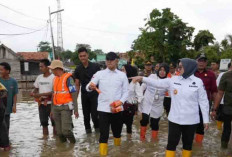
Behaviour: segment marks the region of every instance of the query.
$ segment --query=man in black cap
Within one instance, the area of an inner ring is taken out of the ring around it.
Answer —
[[[100,66],[98,64],[90,62],[89,59],[89,55],[86,48],[82,47],[78,49],[78,56],[81,62],[80,65],[77,66],[75,71],[74,73],[75,81],[78,93],[79,93],[80,89],[80,85],[81,87],[81,96],[82,106],[84,118],[84,122],[86,133],[92,133],[92,131],[90,123],[90,119],[92,119],[94,125],[95,131],[95,132],[99,132],[99,121],[97,109],[97,105],[98,93],[95,91],[91,92],[87,92],[86,90],[86,86],[89,82],[95,73],[100,70]]]
[[[152,70],[152,65],[151,61],[146,61],[144,65],[144,69],[145,67],[144,71],[139,74],[140,76],[149,77],[151,73],[152,74],[153,73]]]
[[[107,155],[108,145],[107,146],[109,135],[109,129],[111,125],[111,127],[114,138],[114,146],[120,146],[121,142],[122,121],[122,110],[123,110],[122,106],[127,99],[128,95],[128,80],[125,73],[121,72],[122,71],[117,70],[118,62],[118,56],[113,52],[109,52],[106,56],[106,64],[107,68],[104,70],[98,71],[93,77],[89,83],[86,87],[86,90],[90,92],[94,90],[98,91],[100,93],[98,99],[98,108],[97,108],[99,115],[100,133],[100,137],[99,141],[100,145],[99,147],[100,155]],[[98,84],[99,90],[97,87]]]
[[[214,73],[211,71],[206,69],[207,67],[207,58],[205,54],[203,53],[202,53],[197,56],[197,59],[198,69],[195,73],[195,76],[199,78],[203,81],[207,94],[209,102],[213,102],[211,101],[214,100],[217,93],[216,77]],[[198,124],[196,132],[195,141],[198,143],[202,143],[204,136],[204,128],[202,116],[201,110],[199,108],[200,112],[200,124]]]

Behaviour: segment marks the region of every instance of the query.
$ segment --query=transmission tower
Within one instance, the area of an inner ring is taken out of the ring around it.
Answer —
[[[58,12],[57,15],[57,50],[59,58],[60,58],[61,51],[62,53],[64,49],[63,48],[63,42],[62,27],[62,21],[61,12]],[[61,7],[60,0],[57,0],[58,11],[59,10],[61,10]]]

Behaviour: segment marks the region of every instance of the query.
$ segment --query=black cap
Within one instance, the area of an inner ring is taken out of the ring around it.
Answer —
[[[176,63],[172,62],[169,64],[170,69],[171,68],[176,68]]]
[[[116,53],[112,52],[108,52],[110,53],[107,53],[106,58],[106,60],[114,60],[119,58]]]
[[[202,59],[208,60],[207,59],[207,58],[205,54],[206,53],[202,53],[197,56],[197,60]]]

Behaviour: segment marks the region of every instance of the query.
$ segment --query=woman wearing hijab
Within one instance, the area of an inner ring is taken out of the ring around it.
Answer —
[[[209,117],[209,105],[206,92],[202,80],[194,76],[194,72],[195,72],[197,68],[197,64],[195,60],[186,58],[180,59],[179,66],[180,72],[180,76],[175,76],[171,78],[156,80],[139,76],[133,78],[133,82],[137,82],[141,81],[145,83],[150,86],[161,88],[165,88],[169,90],[172,98],[171,101],[171,107],[170,112],[168,118],[169,122],[168,141],[166,152],[166,157],[175,157],[175,151],[181,137],[182,137],[183,148],[182,155],[184,157],[190,157],[191,155],[192,146],[194,135],[197,125],[200,121],[199,114],[199,105],[203,115],[203,120],[206,131],[208,129]]]
[[[131,137],[132,131],[132,126],[135,113],[137,111],[137,107],[140,102],[141,104],[141,102],[143,98],[143,93],[142,91],[139,83],[134,84],[131,79],[129,79],[129,83],[130,83],[128,87],[128,98],[126,102],[124,103],[123,108],[124,106],[123,117],[123,123],[126,125],[127,129],[127,133],[129,138]],[[124,65],[121,70],[122,72],[126,73],[127,77],[130,78],[138,75],[137,70],[136,68],[131,66],[132,65]]]
[[[149,116],[150,118],[150,126],[152,130],[151,134],[152,138],[152,139],[156,139],[158,134],[160,117],[162,116],[164,110],[163,107],[163,102],[165,94],[167,90],[168,89],[162,88],[146,85],[148,84],[144,83],[142,85],[143,89],[145,89],[144,99],[139,109],[142,114],[142,119],[140,122],[141,126],[140,131],[140,138],[142,142],[143,140],[144,142],[147,128],[147,126],[149,123]],[[164,79],[166,78],[168,73],[169,73],[169,68],[167,64],[163,63],[161,63],[159,68],[157,72],[157,74],[152,74],[147,78],[154,80],[159,80]]]

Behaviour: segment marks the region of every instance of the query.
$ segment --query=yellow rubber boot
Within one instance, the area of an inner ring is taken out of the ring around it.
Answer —
[[[121,138],[114,138],[114,145],[116,146],[120,146],[121,144]]]
[[[182,153],[182,157],[191,157],[191,155],[192,151],[186,150],[183,149]]]
[[[217,128],[218,130],[222,130],[222,126],[223,122],[222,121],[218,121],[216,122],[217,124]]]
[[[175,157],[175,153],[177,152],[174,151],[166,150],[166,157]]]
[[[99,152],[101,156],[106,156],[108,153],[108,144],[106,143],[100,143],[99,148]]]

